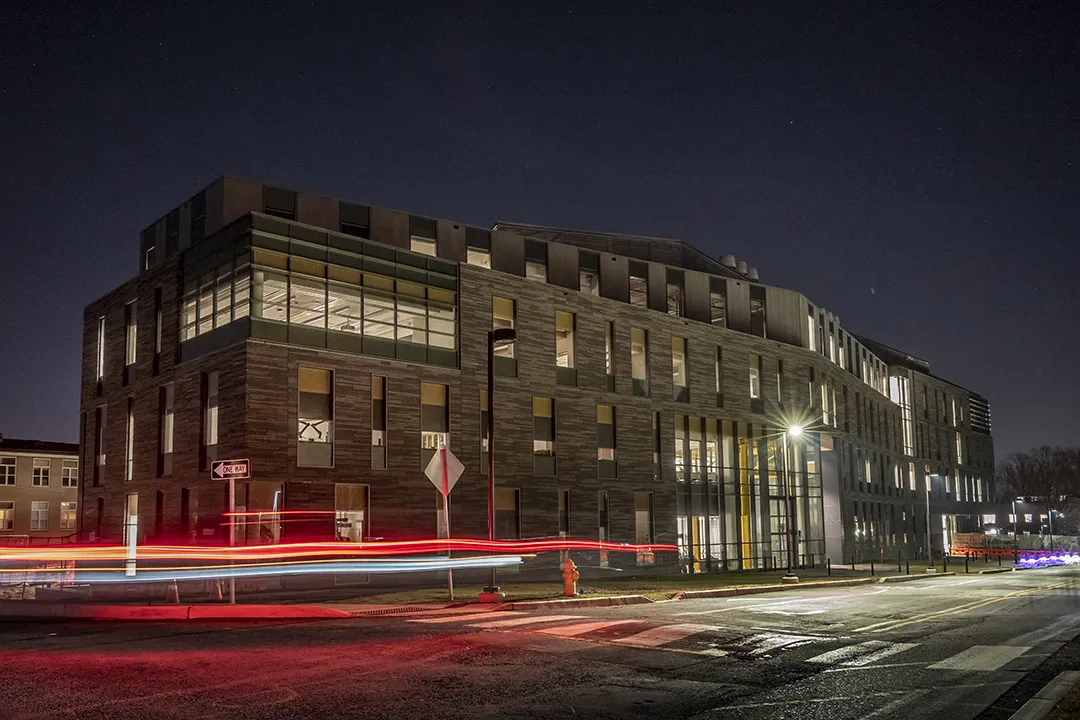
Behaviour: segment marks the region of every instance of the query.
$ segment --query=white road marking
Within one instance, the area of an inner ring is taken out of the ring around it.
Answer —
[[[408,622],[423,623],[443,623],[463,621],[476,621],[482,613],[471,613],[466,615],[448,616],[443,616],[432,618],[421,618],[409,619]],[[502,617],[519,615],[523,615],[523,612],[505,611],[497,611],[498,616]]]
[[[623,624],[641,622],[638,620],[615,620],[573,624],[571,625],[539,629],[538,632],[561,637],[571,637],[606,628]]]
[[[899,667],[924,666],[929,663],[923,662],[907,662],[905,663],[900,663],[860,666],[846,666],[831,668],[823,672],[827,673],[862,671],[886,669]]]
[[[751,656],[760,656],[772,651],[787,648],[792,648],[820,640],[820,637],[774,633],[763,633],[751,637],[739,643],[734,644],[733,647],[745,648],[751,648],[747,654]]]
[[[944,670],[977,671],[994,671],[1021,655],[1031,648],[1027,646],[990,646],[976,645],[935,664],[929,665],[927,669]]]
[[[679,640],[703,632],[716,630],[713,626],[690,624],[677,624],[658,627],[612,641],[619,644],[640,647],[655,647]]]
[[[495,628],[512,627],[530,624],[563,620],[580,619],[585,616],[561,615],[550,615],[542,616],[531,616],[506,620],[502,620],[479,623],[469,625],[469,627],[490,629]]]
[[[922,688],[922,690],[913,690],[910,694],[904,695],[889,702],[872,712],[864,716],[866,719],[885,715],[890,713],[905,704],[919,699],[923,695],[930,691]]]
[[[815,598],[802,598],[776,602],[774,601],[760,601],[753,604],[744,604],[704,611],[685,612],[675,614],[680,616],[714,614],[715,613],[744,610],[759,611],[758,608],[772,608],[781,607],[797,603],[816,603],[824,601],[846,597],[838,595]],[[749,598],[729,598],[727,602],[740,601],[746,602]]]
[[[859,667],[872,664],[891,656],[915,647],[915,643],[891,643],[883,641],[867,641],[858,644],[827,652],[809,659],[805,662],[827,664],[832,664]]]

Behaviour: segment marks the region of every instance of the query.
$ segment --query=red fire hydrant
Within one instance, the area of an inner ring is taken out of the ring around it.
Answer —
[[[564,596],[573,597],[578,595],[577,582],[580,575],[573,561],[568,557],[562,569],[562,575],[564,583]]]

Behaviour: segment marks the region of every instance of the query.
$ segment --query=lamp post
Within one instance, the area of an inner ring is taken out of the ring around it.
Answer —
[[[494,447],[493,443],[494,431],[493,413],[494,375],[493,369],[494,357],[494,350],[496,345],[509,344],[516,342],[516,331],[512,328],[497,328],[488,332],[487,349],[487,468],[488,476],[488,521],[489,541],[494,541],[494,491],[495,487],[494,472]],[[499,594],[499,588],[497,584],[496,570],[493,565],[490,571],[490,585],[483,590],[488,594]]]
[[[784,474],[785,498],[787,542],[787,572],[785,577],[793,577],[794,553],[792,522],[793,515],[792,506],[791,477],[790,465],[788,455],[788,437],[799,437],[804,429],[798,425],[791,425],[783,434]]]

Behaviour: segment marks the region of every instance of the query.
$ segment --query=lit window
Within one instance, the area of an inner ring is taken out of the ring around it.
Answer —
[[[33,470],[32,485],[36,487],[45,487],[49,486],[51,462],[48,458],[33,458]]]
[[[646,330],[638,328],[631,328],[631,356],[633,391],[634,395],[648,396],[648,382],[649,378],[648,365],[648,335]]]
[[[515,326],[515,316],[516,306],[515,300],[498,297],[492,297],[492,303],[493,329],[507,328],[512,330]],[[515,343],[503,343],[495,346],[494,353],[498,357],[515,358]]]
[[[46,501],[31,501],[31,531],[48,531],[48,511],[49,503]]]
[[[97,336],[96,378],[99,382],[104,378],[105,355],[105,317],[100,317],[98,321]]]
[[[135,416],[134,412],[133,399],[129,398],[127,405],[126,446],[125,450],[126,458],[126,467],[125,476],[126,480],[130,482],[133,478],[133,467],[135,432]]]
[[[666,287],[667,309],[668,314],[677,317],[681,317],[683,313],[683,308],[682,287],[676,284],[668,283]]]
[[[327,369],[298,367],[298,389],[297,466],[329,467],[333,465],[333,372]]]
[[[126,324],[125,347],[125,366],[133,365],[136,361],[137,341],[137,316],[136,305],[133,300],[125,306],[125,320]]]
[[[724,281],[715,278],[711,280],[712,287],[710,293],[710,318],[711,324],[721,327],[726,327],[727,309],[726,311],[727,300],[726,289]]]
[[[411,251],[417,253],[434,257],[437,256],[437,247],[436,240],[414,236],[410,238],[410,247]]]
[[[62,487],[78,487],[78,460],[64,460],[62,463]]]
[[[580,291],[595,296],[599,296],[599,275],[594,271],[586,269],[581,269],[579,275]]]
[[[547,272],[546,263],[533,260],[526,260],[526,278],[542,282],[547,282]]]
[[[615,375],[614,361],[614,323],[609,321],[605,323],[605,366],[606,374],[610,379]],[[613,387],[608,388],[613,390]]]
[[[760,376],[760,367],[761,359],[759,355],[754,354],[750,354],[748,363],[749,377],[749,393],[751,399],[760,399],[761,395]]]
[[[563,368],[575,368],[574,346],[575,326],[575,315],[569,312],[555,311],[555,326],[556,336],[555,340],[556,350],[556,366]]]
[[[672,337],[671,343],[672,349],[672,374],[675,400],[689,402],[687,360],[687,342],[685,338]]]
[[[421,469],[426,468],[433,455],[440,447],[440,443],[445,441],[449,447],[449,389],[447,385],[427,383],[421,383]]]
[[[8,530],[9,531],[13,529],[14,517],[14,501],[0,501],[0,531]]]
[[[485,249],[473,248],[471,247],[467,249],[467,256],[466,260],[467,264],[489,269],[491,266],[491,256],[489,251]]]
[[[1024,514],[1024,522],[1031,523],[1033,520],[1032,521],[1033,515],[1031,514]]]
[[[371,441],[371,448],[372,454],[371,465],[372,469],[387,469],[387,406],[386,401],[387,381],[386,377],[373,375],[371,379],[371,422],[372,426]]]
[[[17,459],[14,457],[4,457],[0,459],[0,485],[16,485],[16,477]]]
[[[76,529],[77,515],[77,502],[60,502],[60,525],[61,529],[72,530]]]
[[[647,287],[648,289],[647,276],[647,266],[643,264],[631,262],[629,268],[629,294],[630,304],[635,306],[648,307]]]

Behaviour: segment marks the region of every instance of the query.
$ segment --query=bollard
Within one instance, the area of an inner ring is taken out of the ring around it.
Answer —
[[[1018,549],[1014,549],[1014,565],[1018,565]]]
[[[874,562],[872,559],[870,562],[870,575],[873,576],[875,575]]]
[[[989,564],[989,555],[986,553],[984,553],[984,564]]]
[[[826,565],[827,571],[827,575],[831,577],[831,558],[827,558]]]
[[[902,572],[902,559],[898,554],[898,574]]]
[[[1000,553],[998,553],[997,558],[998,562],[998,566],[1001,567],[1002,565],[1002,557]]]
[[[853,573],[855,570],[855,558],[856,557],[852,556],[851,565],[851,569]]]
[[[179,604],[178,589],[176,581],[173,579],[167,587],[166,598],[166,602],[172,604]]]
[[[964,561],[965,569],[965,573],[969,573],[969,556],[965,554]]]
[[[910,559],[909,559],[905,562],[905,566],[906,570],[905,574],[910,575]]]

